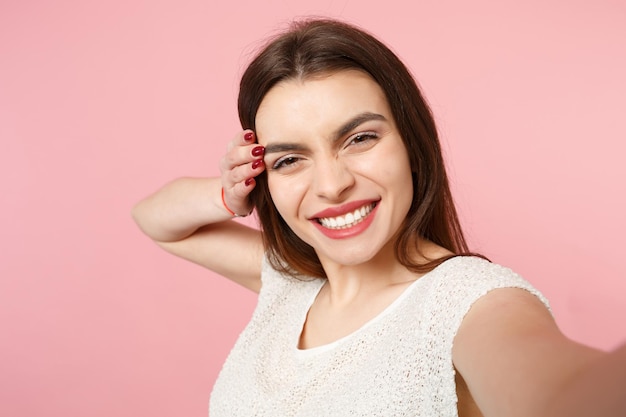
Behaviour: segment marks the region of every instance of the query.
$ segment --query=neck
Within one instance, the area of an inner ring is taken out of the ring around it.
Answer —
[[[354,265],[343,265],[328,259],[319,258],[328,277],[326,292],[331,302],[335,304],[346,304],[364,295],[375,294],[386,288],[394,286],[406,286],[422,276],[409,270],[399,262],[396,256],[393,243],[388,243],[376,256],[366,262]],[[443,256],[448,252],[433,243],[420,239],[419,246],[422,254],[414,253],[415,259],[425,262]]]

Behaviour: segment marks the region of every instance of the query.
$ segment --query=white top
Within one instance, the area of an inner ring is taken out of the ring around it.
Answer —
[[[262,287],[255,312],[230,353],[214,386],[209,409],[209,417],[238,416],[311,416],[391,416],[458,417],[455,375],[452,360],[453,339],[465,315],[476,300],[492,289],[507,287],[523,288],[538,296],[549,309],[547,300],[526,281],[509,269],[476,257],[456,257],[445,262],[413,283],[385,310],[353,333],[327,345],[304,350],[298,349],[299,339],[308,310],[325,280],[319,279],[297,280],[283,275],[273,269],[264,261],[262,273]]]

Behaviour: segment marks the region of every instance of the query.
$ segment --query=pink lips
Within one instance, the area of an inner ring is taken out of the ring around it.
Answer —
[[[377,202],[377,200],[360,200],[350,202],[337,207],[332,207],[324,210],[311,216],[310,219],[326,218],[331,217],[335,217],[344,215],[362,207]]]
[[[317,213],[313,216],[310,219],[318,230],[326,236],[332,239],[343,239],[352,237],[362,233],[370,226],[375,216],[379,204],[376,204],[369,214],[361,221],[350,227],[337,229],[332,229],[322,226],[317,219],[322,218],[329,218],[343,216],[356,210],[364,206],[367,206],[377,202],[376,200],[361,200],[359,201],[353,201],[337,207],[332,207]]]

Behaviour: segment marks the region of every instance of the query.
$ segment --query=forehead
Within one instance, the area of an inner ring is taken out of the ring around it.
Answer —
[[[384,93],[380,86],[367,74],[361,71],[353,70],[348,70],[316,77],[291,79],[282,81],[269,90],[259,106],[256,117],[256,128],[259,139],[266,137],[274,137],[293,134],[299,130],[306,129],[333,130],[341,123],[357,114],[367,112],[383,114],[389,121],[393,119]]]

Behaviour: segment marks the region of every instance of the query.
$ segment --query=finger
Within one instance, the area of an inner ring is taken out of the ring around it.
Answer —
[[[253,178],[257,176],[265,170],[265,165],[261,156],[251,162],[237,166],[228,171],[223,174],[223,182],[225,186],[230,186],[234,184],[242,182],[250,178]]]
[[[237,146],[250,145],[256,143],[256,136],[252,130],[247,129],[237,133],[229,142],[227,148],[230,152],[230,150]]]
[[[240,216],[245,216],[251,213],[253,207],[249,199],[249,195],[256,185],[256,181],[252,176],[244,181],[234,184],[233,187],[228,190],[224,189],[224,203],[228,208],[231,211]]]
[[[245,180],[237,183],[233,185],[232,191],[233,195],[237,200],[242,201],[246,201],[249,195],[252,191],[256,185],[256,181],[255,181],[254,177],[250,177]]]
[[[220,162],[220,169],[222,173],[244,164],[251,163],[258,159],[262,159],[264,155],[265,150],[263,146],[254,143],[252,144],[235,146],[226,153],[222,158]]]
[[[242,165],[254,163],[258,160],[263,158],[265,150],[263,146],[256,144],[252,144],[248,145],[244,145],[235,147],[226,153],[220,161],[220,169],[223,174],[230,170],[233,170]]]

